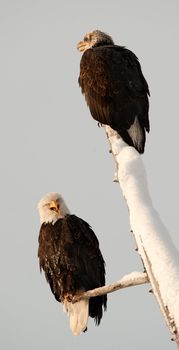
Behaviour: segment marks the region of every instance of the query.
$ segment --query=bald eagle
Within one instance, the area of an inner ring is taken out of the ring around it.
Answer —
[[[70,213],[61,195],[52,192],[43,197],[38,204],[41,225],[39,237],[38,259],[39,257],[40,270],[43,269],[45,274],[46,279],[50,286],[51,290],[57,301],[62,303],[64,310],[69,315],[70,323],[70,327],[74,335],[78,335],[87,329],[88,316],[93,317],[97,326],[100,323],[103,313],[107,306],[107,295],[95,297],[90,299],[82,299],[74,304],[72,301],[73,297],[85,291],[105,285],[105,263],[99,248],[99,243],[95,234],[87,222],[77,216]]]
[[[83,40],[78,43],[77,47],[80,52],[84,52],[81,59],[80,67],[79,84],[89,107],[92,117],[100,123],[108,125],[118,132],[122,139],[129,145],[135,147],[139,153],[143,153],[145,145],[145,132],[150,130],[148,114],[149,108],[148,95],[150,95],[148,85],[142,73],[140,63],[134,53],[122,46],[115,45],[111,37],[105,33],[95,29],[94,31],[85,35]]]

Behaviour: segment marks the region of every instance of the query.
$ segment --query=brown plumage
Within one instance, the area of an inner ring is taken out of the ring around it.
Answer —
[[[38,253],[40,268],[44,270],[46,279],[50,286],[52,292],[58,302],[62,302],[66,310],[70,314],[70,326],[74,334],[77,335],[86,330],[87,321],[88,315],[94,319],[96,324],[99,325],[103,314],[103,308],[106,309],[107,299],[106,295],[98,297],[92,298],[83,302],[80,312],[85,312],[84,320],[78,320],[78,315],[73,320],[74,311],[72,308],[77,306],[71,303],[71,298],[75,295],[87,290],[99,287],[105,284],[105,273],[104,260],[100,251],[98,239],[88,223],[76,216],[70,214],[61,196],[52,192],[42,199],[39,204],[39,208],[42,224],[39,236],[39,244]]]
[[[100,123],[108,125],[118,132],[124,141],[131,146],[135,147],[140,153],[144,153],[145,141],[145,131],[149,132],[149,119],[148,115],[149,107],[149,103],[148,99],[149,91],[147,83],[142,73],[140,64],[134,53],[124,47],[115,45],[111,37],[100,31],[96,30],[84,36],[84,40],[77,45],[79,51],[84,52],[81,60],[80,67],[79,84],[84,95],[92,116],[96,120]]]

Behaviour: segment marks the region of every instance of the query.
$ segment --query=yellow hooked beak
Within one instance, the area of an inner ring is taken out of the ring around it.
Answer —
[[[60,213],[60,209],[59,205],[56,201],[52,200],[50,204],[50,209],[56,211],[58,213]]]

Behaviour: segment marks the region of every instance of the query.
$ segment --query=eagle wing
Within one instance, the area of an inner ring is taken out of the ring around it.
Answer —
[[[73,255],[74,263],[77,267],[77,273],[76,278],[77,288],[84,290],[88,290],[96,288],[105,285],[105,263],[103,257],[99,248],[99,243],[97,238],[95,234],[87,222],[74,215],[70,215],[68,219],[68,225],[71,232],[73,232],[74,243],[73,245],[74,253]],[[105,311],[107,307],[107,294],[101,296],[92,298],[89,301],[89,315],[93,318],[98,326],[103,314],[103,307]]]
[[[68,226],[73,238],[73,249],[71,248],[71,258],[73,261],[73,265],[77,266],[77,272],[78,276],[77,280],[79,284],[78,288],[82,287],[86,290],[95,288],[101,286],[105,284],[105,264],[101,252],[99,248],[99,243],[97,238],[94,232],[88,223],[80,218],[74,215],[69,215],[67,219]]]
[[[42,224],[39,235],[39,241],[38,254],[40,270],[44,271],[46,279],[50,286],[51,290],[55,297],[57,301],[61,302],[62,296],[62,292],[60,284],[61,279],[60,278],[60,271],[61,267],[60,264],[61,246],[60,242],[61,238],[61,229],[57,229],[56,225],[46,224]]]
[[[123,47],[112,45],[108,45],[86,50],[81,58],[80,69],[79,84],[85,97],[91,113],[94,119],[103,124],[109,125],[116,130],[120,130],[121,127],[128,129],[133,124],[136,114],[140,118],[140,122],[145,129],[149,132],[148,107],[148,99],[149,91],[147,83],[142,73],[140,64],[135,54]]]

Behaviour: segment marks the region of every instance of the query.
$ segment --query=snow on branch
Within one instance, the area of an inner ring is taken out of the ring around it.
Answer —
[[[144,265],[155,296],[168,326],[172,334],[172,337],[179,346],[179,254],[172,241],[167,230],[153,206],[149,193],[147,183],[145,170],[142,162],[141,157],[135,149],[126,145],[116,132],[109,127],[105,126],[106,133],[109,141],[110,146],[117,168],[116,173],[116,177],[121,187],[122,192],[128,206],[131,228],[135,238],[139,253]]]
[[[148,277],[146,273],[138,272],[133,272],[129,274],[124,276],[123,277],[123,278],[116,282],[102,287],[96,288],[92,290],[89,290],[77,296],[77,295],[72,298],[73,302],[76,302],[83,298],[89,298],[103,295],[104,294],[111,293],[120,289],[121,289],[133,286],[144,284],[149,282]]]

